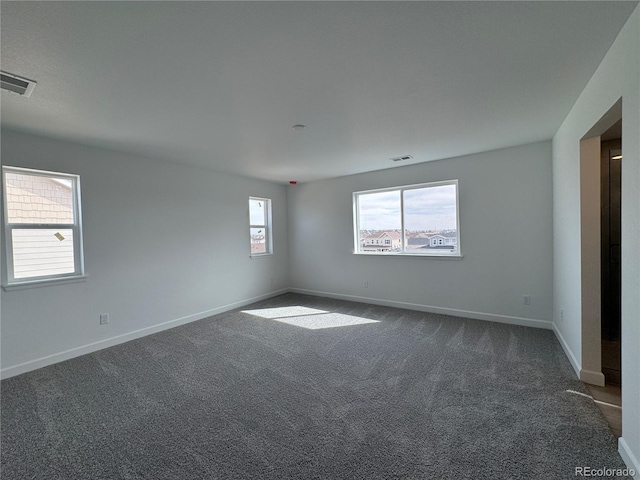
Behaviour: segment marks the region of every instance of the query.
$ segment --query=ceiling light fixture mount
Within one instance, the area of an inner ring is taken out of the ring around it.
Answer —
[[[292,128],[295,131],[302,131],[306,129],[307,128],[306,125],[300,124],[295,124],[297,125],[293,125]]]

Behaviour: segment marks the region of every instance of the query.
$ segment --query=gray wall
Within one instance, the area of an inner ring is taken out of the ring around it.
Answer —
[[[552,305],[552,250],[551,142],[541,142],[512,148],[289,187],[288,203],[291,274],[292,286],[299,291],[398,306],[550,328]],[[363,256],[353,254],[352,193],[356,191],[451,179],[459,179],[461,249],[464,256],[461,260],[420,257]],[[531,306],[523,305],[522,295],[531,295]]]
[[[286,203],[286,188],[281,185],[222,174],[205,169],[184,166],[2,130],[2,160],[4,164],[79,174],[81,178],[86,273],[89,278],[83,283],[40,287],[2,293],[2,374],[6,377],[211,314],[289,286]],[[251,194],[273,199],[274,255],[251,259],[248,226],[248,198]],[[110,325],[99,326],[99,313],[110,313]],[[6,261],[2,256],[3,278]]]
[[[638,6],[553,139],[554,249],[554,328],[575,368],[580,371],[589,352],[583,351],[583,321],[585,314],[581,300],[582,275],[590,272],[581,272],[580,140],[618,100],[622,97],[623,126],[622,139],[622,322],[622,404],[623,416],[622,437],[619,442],[619,451],[629,466],[633,465],[640,479],[640,237],[640,8]]]

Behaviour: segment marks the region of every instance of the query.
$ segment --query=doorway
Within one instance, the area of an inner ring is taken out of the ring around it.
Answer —
[[[621,188],[623,160],[622,153],[622,99],[619,99],[611,108],[587,133],[580,141],[581,271],[582,348],[580,378],[587,386],[595,403],[604,415],[616,436],[621,436],[622,421],[621,390],[622,386],[621,357],[621,268]]]
[[[610,385],[621,386],[621,224],[621,178],[622,166],[621,143],[621,120],[601,135],[601,358],[602,372],[605,377],[605,384]]]

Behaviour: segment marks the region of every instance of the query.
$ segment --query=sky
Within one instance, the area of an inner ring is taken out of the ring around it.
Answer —
[[[441,186],[404,190],[404,197],[405,229],[412,231],[456,229],[456,185],[443,185]],[[401,229],[400,206],[400,190],[359,195],[359,214],[361,230],[370,230]]]
[[[250,199],[249,202],[250,210],[249,208],[250,216],[250,225],[265,225],[265,215],[264,200],[258,200]]]

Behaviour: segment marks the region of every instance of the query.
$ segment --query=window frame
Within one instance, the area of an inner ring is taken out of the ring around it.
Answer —
[[[2,196],[4,205],[3,212],[5,254],[6,262],[6,276],[2,289],[9,290],[20,287],[37,286],[48,283],[71,282],[85,279],[81,198],[80,175],[5,165],[2,168]],[[14,173],[23,175],[36,176],[70,181],[73,213],[73,223],[9,223],[9,210],[7,195],[7,182],[6,177],[7,173]],[[73,253],[74,271],[68,273],[43,275],[20,278],[15,278],[14,273],[13,244],[13,230],[49,230],[51,229],[71,230],[73,239]]]
[[[272,202],[270,198],[253,196],[249,196],[248,212],[249,222],[250,257],[258,257],[272,255],[273,251],[272,215]],[[261,253],[253,253],[251,249],[252,239],[251,230],[255,228],[262,228],[265,233],[265,252]],[[264,202],[263,203],[265,224],[255,224],[251,223],[251,202],[252,200]]]
[[[356,255],[375,256],[397,256],[460,259],[463,257],[461,247],[459,204],[459,182],[457,178],[451,180],[439,181],[366,190],[353,192],[352,196],[353,218],[353,248],[352,253]],[[443,186],[454,185],[456,193],[455,198],[456,224],[456,234],[457,248],[454,253],[440,251],[413,253],[407,252],[406,247],[407,240],[404,215],[404,192],[408,190],[412,190]],[[360,231],[359,204],[359,197],[362,195],[399,191],[400,201],[400,214],[401,244],[402,252],[363,251],[360,246]]]

